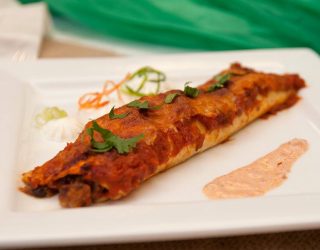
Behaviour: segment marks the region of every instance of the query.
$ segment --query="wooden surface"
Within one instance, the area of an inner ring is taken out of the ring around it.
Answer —
[[[141,243],[101,245],[91,246],[80,246],[56,248],[41,248],[38,250],[145,250],[149,249],[156,250],[315,250],[320,249],[320,230],[315,230],[313,231],[308,231],[272,234],[261,235],[243,236],[234,237],[216,238],[191,240],[164,242]]]
[[[246,236],[216,238],[187,240],[181,241],[160,242],[104,245],[88,246],[38,248],[41,250],[113,250],[146,250],[148,249],[161,250],[231,250],[307,250],[320,249],[320,230],[310,230],[312,231],[289,232],[283,233],[265,234]],[[64,43],[46,38],[43,43],[40,55],[41,58],[89,57],[95,57],[116,56],[114,52],[86,47],[81,45]]]
[[[117,54],[113,52],[95,48],[84,46],[79,44],[75,44],[63,42],[46,37],[45,37],[42,42],[42,43],[39,56],[41,58],[70,58],[93,57],[110,57],[117,56]]]

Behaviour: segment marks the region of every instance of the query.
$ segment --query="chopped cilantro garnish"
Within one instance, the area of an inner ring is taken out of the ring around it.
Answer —
[[[194,98],[198,96],[200,92],[199,89],[188,86],[188,84],[191,82],[187,82],[185,83],[184,94],[189,97]]]
[[[113,106],[109,113],[109,117],[111,120],[116,119],[121,119],[126,117],[127,115],[128,117],[129,112],[127,113],[119,114],[115,114],[114,111],[114,106]]]
[[[156,110],[160,109],[162,105],[158,105],[150,107],[148,101],[140,102],[139,100],[135,100],[126,105],[129,107],[132,107],[144,110],[152,109],[150,110]]]
[[[110,131],[99,126],[97,122],[93,120],[92,127],[88,128],[87,131],[88,134],[91,138],[91,150],[94,152],[101,153],[109,151],[114,148],[116,149],[119,154],[124,154],[128,153],[135,147],[137,142],[143,138],[144,136],[143,134],[130,138],[122,138],[114,134]],[[94,139],[94,131],[98,132],[102,136],[103,140],[102,142],[99,142]]]
[[[168,94],[165,98],[165,101],[163,101],[167,104],[169,104],[173,102],[175,98],[180,94],[178,93],[170,93],[172,94]]]
[[[229,73],[225,74],[219,75],[214,78],[216,81],[215,83],[208,88],[207,92],[212,92],[218,89],[223,88],[225,84],[229,81],[232,75],[231,73]]]

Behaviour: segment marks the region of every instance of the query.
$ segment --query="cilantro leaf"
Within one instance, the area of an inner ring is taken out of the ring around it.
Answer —
[[[119,114],[115,114],[114,111],[114,106],[113,106],[109,113],[109,117],[111,120],[116,119],[122,119],[128,116],[129,112],[127,113]]]
[[[149,105],[148,101],[140,102],[139,100],[135,100],[127,104],[128,107],[134,107],[140,109],[149,109]]]
[[[115,135],[109,138],[109,142],[111,142],[113,146],[117,150],[119,154],[123,154],[127,153],[131,151],[131,149],[135,147],[137,142],[143,138],[145,136],[142,134],[138,135],[138,136],[126,139],[115,136]]]
[[[143,134],[130,138],[122,138],[114,134],[110,131],[99,126],[97,122],[93,121],[92,127],[88,128],[87,131],[88,135],[91,137],[91,151],[99,153],[101,153],[109,151],[113,148],[115,148],[119,154],[124,154],[128,153],[135,147],[137,142],[143,138],[144,136]],[[94,138],[94,131],[100,133],[103,139],[103,141],[101,142],[97,142]]]
[[[219,75],[214,78],[216,81],[215,83],[208,88],[207,92],[212,92],[218,89],[223,88],[226,83],[230,80],[232,75],[231,73],[226,73],[228,74]]]
[[[153,110],[157,110],[161,108],[162,106],[163,105],[158,105],[150,107],[149,108],[149,104],[148,101],[140,102],[139,100],[135,100],[126,105],[129,107],[134,107],[139,109],[146,110],[150,109]]]
[[[162,106],[164,104],[160,104],[160,105],[153,106],[148,109],[155,110],[159,110]]]
[[[93,131],[96,131],[102,135],[102,137],[106,138],[111,136],[112,134],[112,132],[99,126],[97,122],[95,121],[93,121],[92,130],[92,139],[93,137]]]
[[[170,93],[172,94],[168,94],[165,98],[164,102],[167,104],[169,104],[173,102],[175,98],[180,94],[178,93]]]
[[[194,88],[187,85],[191,82],[187,82],[185,83],[184,94],[189,97],[194,98],[198,96],[200,92],[197,88]]]

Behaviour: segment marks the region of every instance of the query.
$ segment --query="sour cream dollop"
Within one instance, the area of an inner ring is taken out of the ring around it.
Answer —
[[[69,142],[75,140],[82,130],[83,129],[83,125],[76,119],[72,117],[66,117],[52,120],[46,123],[41,129],[42,134],[49,140],[55,141],[58,142]]]

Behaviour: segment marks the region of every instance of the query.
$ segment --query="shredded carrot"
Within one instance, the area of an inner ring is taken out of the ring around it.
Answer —
[[[130,79],[130,73],[128,73],[125,77],[124,79],[123,79],[118,83],[114,85],[114,87],[109,90],[105,92],[105,95],[107,95],[111,93],[115,90],[119,88],[123,83]]]
[[[93,108],[97,109],[102,107],[111,102],[107,100],[103,101],[104,96],[105,98],[109,96],[112,92],[117,91],[117,95],[120,101],[123,103],[123,100],[119,89],[123,83],[130,79],[130,73],[128,73],[120,82],[116,83],[114,81],[108,80],[105,82],[103,87],[102,92],[93,92],[87,93],[80,97],[78,101],[79,109],[88,109]],[[112,84],[112,87],[109,89],[107,89],[108,84]]]
[[[124,101],[122,97],[121,93],[119,89],[117,89],[117,94],[118,98],[123,105]]]

